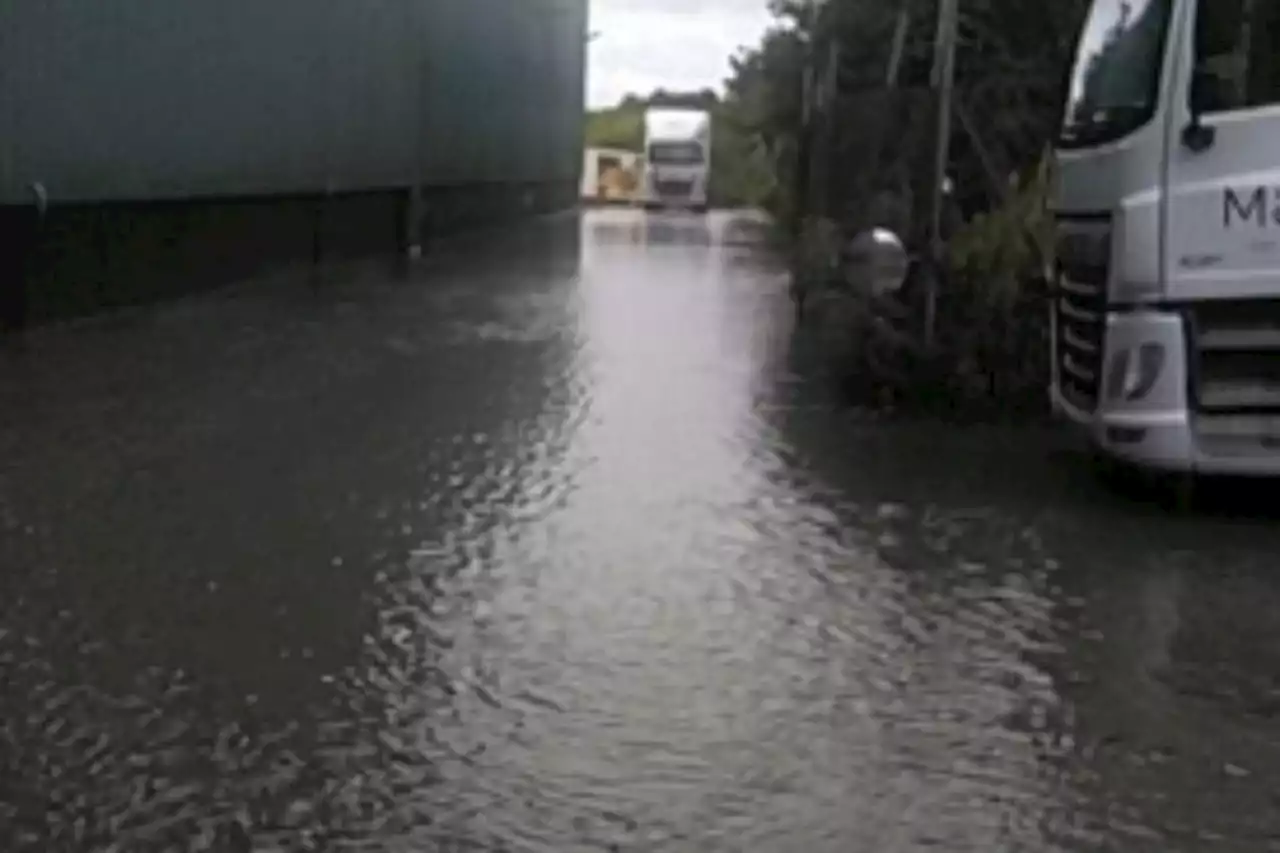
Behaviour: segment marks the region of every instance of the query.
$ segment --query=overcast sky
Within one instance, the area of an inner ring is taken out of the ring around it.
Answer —
[[[771,20],[766,10],[767,0],[591,0],[592,30],[600,34],[590,46],[588,101],[591,107],[612,105],[628,93],[646,94],[659,87],[682,90],[712,87],[719,90],[729,70],[729,59],[740,46],[755,44]]]

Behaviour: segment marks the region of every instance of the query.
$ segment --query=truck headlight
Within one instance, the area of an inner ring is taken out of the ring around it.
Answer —
[[[1106,392],[1108,401],[1137,401],[1147,396],[1154,387],[1162,372],[1166,361],[1166,351],[1164,345],[1148,342],[1137,347],[1120,350],[1113,356],[1107,376]]]

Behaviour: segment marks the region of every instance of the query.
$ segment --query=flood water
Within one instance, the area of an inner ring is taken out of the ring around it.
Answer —
[[[0,851],[754,851],[1280,851],[1280,536],[1275,517],[1175,516],[1101,488],[1050,431],[879,422],[831,402],[792,336],[784,278],[748,220],[602,211],[454,246],[410,273],[373,267],[334,270],[317,286],[286,278],[74,327],[40,330],[0,358]]]

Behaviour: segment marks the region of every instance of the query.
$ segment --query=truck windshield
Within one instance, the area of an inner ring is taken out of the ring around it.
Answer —
[[[1197,6],[1195,67],[1203,76],[1205,84],[1201,108],[1206,113],[1270,106],[1280,102],[1280,23],[1280,6],[1271,0],[1216,0]]]
[[[649,145],[649,162],[660,165],[700,165],[703,161],[703,153],[702,146],[695,142],[660,142]]]
[[[1064,148],[1090,146],[1119,139],[1146,124],[1155,114],[1172,0],[1094,0],[1081,37],[1072,73],[1059,145]]]

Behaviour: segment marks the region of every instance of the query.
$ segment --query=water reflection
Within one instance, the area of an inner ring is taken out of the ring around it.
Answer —
[[[609,208],[591,212],[586,229],[591,243],[604,246],[642,245],[670,247],[709,246],[716,242],[718,233],[725,224],[724,219],[678,210],[644,212],[620,208]],[[686,256],[685,261],[697,261],[695,257]]]
[[[850,515],[889,520],[879,553],[883,559],[909,573],[919,590],[945,589],[941,613],[963,618],[983,635],[1003,636],[1037,689],[1004,719],[1004,726],[1032,735],[1042,772],[1059,793],[1041,823],[1047,838],[1068,849],[1096,849],[1120,842],[1128,849],[1196,848],[1210,842],[1241,851],[1265,846],[1272,823],[1269,799],[1279,763],[1271,647],[1277,633],[1270,615],[1280,591],[1265,558],[1279,543],[1268,521],[1210,516],[1174,519],[1143,503],[1104,490],[1066,455],[1050,451],[1051,437],[996,429],[967,429],[961,435],[939,424],[896,425],[891,439],[882,428],[853,417],[837,440],[822,440],[818,414],[795,407],[784,411],[785,428],[809,458],[805,467],[851,504]],[[907,607],[923,637],[933,638],[941,625],[921,616],[932,611],[925,596]],[[950,647],[969,655],[982,647],[971,637],[951,635]]]
[[[334,831],[365,815],[367,793],[389,794],[375,782],[350,792],[353,755],[392,759],[379,743],[389,705],[369,684],[396,666],[397,632],[388,626],[387,600],[404,599],[405,567],[432,542],[461,531],[480,538],[477,508],[501,512],[531,469],[547,466],[573,406],[565,363],[575,348],[569,317],[579,229],[557,222],[528,242],[506,243],[523,261],[518,271],[487,271],[472,255],[431,265],[407,288],[372,277],[381,267],[339,270],[318,293],[283,280],[234,299],[215,298],[160,309],[86,330],[45,330],[34,337],[23,360],[4,363],[0,385],[21,416],[5,424],[4,505],[11,515],[2,539],[0,661],[9,698],[24,697],[30,711],[6,717],[2,770],[13,848],[118,843],[135,850],[168,838],[197,837],[214,850],[242,823],[257,832],[297,822]],[[492,328],[557,329],[532,358],[502,356]],[[475,354],[507,364],[502,388],[458,384],[476,373]],[[445,337],[440,299],[447,298],[449,326],[469,334]],[[425,684],[403,685],[427,704],[434,701]],[[450,681],[436,672],[437,697],[449,698]],[[454,388],[445,406],[431,388]],[[326,806],[319,813],[298,804],[317,799]]]
[[[18,413],[0,427],[0,834],[3,850],[927,850],[1264,849],[1277,828],[1269,802],[1280,767],[1275,745],[1277,584],[1267,566],[1278,536],[1265,522],[1167,517],[1100,489],[1037,431],[880,422],[834,404],[794,357],[784,277],[762,247],[761,223],[726,215],[665,221],[626,211],[601,211],[455,247],[398,277],[352,268],[315,291],[287,280],[84,329],[38,332],[24,357],[0,362],[0,397]]]

